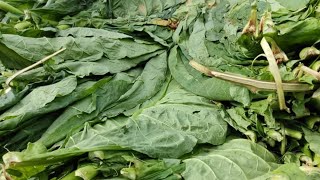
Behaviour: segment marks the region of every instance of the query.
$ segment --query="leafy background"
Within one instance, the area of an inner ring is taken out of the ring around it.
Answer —
[[[150,1],[134,0],[0,0],[0,139],[2,160],[1,179],[62,179],[149,179],[260,179],[318,179],[320,175],[319,164],[319,95],[317,74],[319,70],[319,0],[267,0],[248,1],[244,0],[157,0]],[[259,90],[253,91],[252,87],[214,77],[207,77],[188,64],[193,60],[212,70],[242,78],[273,82],[274,78],[270,71],[260,43],[262,38],[267,38],[276,55],[288,56],[289,61],[278,61],[278,68],[282,80],[286,83],[294,82],[309,89],[302,92],[285,92],[285,102],[291,112],[280,111],[276,90],[269,91]],[[20,70],[61,49],[66,48],[63,52],[51,58],[42,65],[20,74],[8,85],[5,81]],[[249,22],[254,23],[255,33],[244,33]],[[302,65],[311,69],[316,76],[301,71]],[[303,57],[303,48],[310,48],[315,50]]]

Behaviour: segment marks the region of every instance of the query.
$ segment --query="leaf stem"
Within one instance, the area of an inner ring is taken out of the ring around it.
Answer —
[[[276,83],[272,82],[266,81],[257,80],[228,73],[219,72],[217,71],[211,70],[204,66],[192,60],[189,63],[192,67],[208,76],[215,77],[225,80],[229,81],[246,86],[252,88],[265,91],[273,91],[277,90]],[[302,83],[282,83],[283,89],[284,91],[289,92],[303,92],[312,90],[312,89],[308,84]]]
[[[23,69],[18,71],[6,80],[6,84],[9,86],[10,86],[10,82],[15,78],[21,74],[41,64],[45,62],[53,57],[57,55],[67,49],[65,48],[63,48],[59,50],[52,54],[48,56],[47,56],[39,61]]]
[[[0,9],[6,12],[10,12],[11,13],[20,15],[24,14],[22,11],[3,1],[0,1]]]
[[[301,67],[300,65],[300,69],[304,72],[311,75],[317,79],[320,80],[320,73],[306,66],[302,65]]]
[[[97,177],[98,172],[99,172],[96,166],[92,165],[87,165],[89,166],[85,166],[80,168],[75,171],[75,176],[79,177],[85,180],[93,179],[96,175]]]
[[[266,132],[267,136],[278,142],[281,142],[283,139],[283,137],[278,131],[271,129]]]
[[[283,123],[281,123],[280,127],[281,125],[281,132],[283,139],[281,142],[280,151],[282,155],[284,155],[286,150],[287,138],[286,137],[285,128]]]
[[[212,70],[211,70],[204,66],[200,64],[193,60],[192,59],[189,63],[193,68],[203,73],[208,76],[212,76],[213,74],[212,75]]]
[[[299,131],[287,128],[285,128],[285,135],[287,135],[288,136],[296,139],[299,140],[302,138],[302,133]]]
[[[266,55],[267,59],[269,63],[269,70],[273,76],[276,84],[277,91],[279,103],[280,110],[285,110],[290,113],[290,109],[286,106],[284,92],[282,84],[282,80],[281,77],[276,60],[274,56],[271,48],[266,39],[267,38],[262,38],[261,43],[260,43],[263,50]]]

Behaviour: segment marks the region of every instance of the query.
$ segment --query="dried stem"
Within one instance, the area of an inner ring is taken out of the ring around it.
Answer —
[[[279,102],[280,110],[285,110],[288,112],[291,110],[286,106],[284,93],[281,76],[279,71],[277,63],[272,50],[270,47],[270,46],[265,38],[262,38],[261,42],[261,46],[266,56],[269,63],[269,70],[273,76],[276,84],[278,98]]]
[[[267,91],[276,91],[277,89],[276,84],[275,82],[263,81],[240,76],[233,74],[220,72],[208,69],[208,68],[192,60],[189,63],[192,67],[208,76],[215,77],[225,80],[229,81],[246,86],[247,87],[253,88],[258,90]],[[312,89],[308,84],[302,83],[282,83],[283,90],[287,92],[303,92],[312,90]]]

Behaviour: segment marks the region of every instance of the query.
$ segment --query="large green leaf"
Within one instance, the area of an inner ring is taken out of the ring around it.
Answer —
[[[86,61],[99,60],[102,56],[114,60],[126,58],[135,58],[162,49],[161,45],[152,44],[148,42],[129,38],[124,38],[123,40],[124,35],[119,35],[118,39],[103,36],[105,33],[100,33],[102,36],[86,37],[76,37],[76,38],[69,36],[65,37],[47,38],[31,38],[7,34],[2,36],[0,40],[3,45],[0,53],[5,54],[8,52],[16,53],[13,57],[19,56],[21,58],[12,59],[9,62],[9,59],[1,58],[0,59],[4,65],[10,68],[21,68],[10,62],[12,61],[18,64],[23,64],[24,61],[29,62],[36,62],[43,58],[47,55],[57,51],[63,47],[67,48],[63,53],[53,58],[56,62],[56,64],[60,63],[66,60],[77,61]]]
[[[127,93],[123,95],[119,101],[115,105],[115,106],[103,113],[108,116],[115,116],[125,111],[132,109],[141,104],[155,95],[161,88],[164,84],[164,82],[167,76],[167,53],[163,53],[149,60],[145,66],[143,71],[141,75],[136,80],[136,81],[132,87]]]
[[[22,123],[34,117],[56,111],[65,107],[76,101],[81,99],[89,95],[101,86],[101,83],[97,83],[94,81],[88,81],[78,85],[77,87],[73,87],[78,84],[76,78],[72,76],[70,76],[57,83],[45,86],[40,87],[34,90],[25,97],[18,103],[16,105],[9,109],[0,116],[2,119],[0,129],[1,129],[0,134],[5,134],[9,131],[13,130]],[[100,81],[109,81],[111,78],[107,77]],[[31,98],[34,101],[30,101]]]
[[[81,100],[70,106],[59,116],[42,136],[39,141],[48,147],[57,142],[63,139],[67,136],[84,128],[84,123],[94,119],[105,109],[113,103],[117,101],[131,86],[132,82],[120,78],[116,78],[110,81],[106,79],[97,83],[101,83],[100,84],[99,88],[95,91],[91,93],[91,95],[86,98]]]
[[[10,91],[5,93],[1,93],[0,98],[0,111],[2,111],[7,109],[19,102],[28,92],[30,88],[31,87],[26,86],[23,90],[19,91],[15,89],[11,89]]]
[[[134,114],[127,122],[125,126],[116,128],[115,124],[110,128],[111,122],[107,121],[105,125],[97,125],[93,128],[88,129],[82,133],[77,134],[67,143],[66,147],[91,148],[97,149],[109,148],[110,145],[128,148],[147,154],[153,157],[178,157],[192,150],[196,143],[203,143],[220,144],[224,142],[226,134],[226,124],[220,115],[219,110],[214,106],[206,102],[206,100],[181,90],[178,85],[174,83],[168,91],[166,96],[153,106],[144,109],[138,114]],[[96,139],[94,144],[91,144],[92,138]],[[172,92],[175,96],[170,96]]]
[[[73,27],[75,28],[70,28],[65,30],[61,30],[57,32],[56,36],[59,37],[64,37],[71,36],[76,38],[79,37],[103,37],[111,39],[121,39],[132,38],[134,37],[125,34],[114,31],[112,31],[104,29],[100,29],[81,27]]]
[[[248,140],[236,139],[229,141],[225,144],[212,149],[207,152],[193,157],[183,161],[186,163],[186,169],[181,175],[186,179],[240,179],[252,179],[258,177],[267,173],[271,171],[272,167],[269,163],[275,163],[276,161],[275,157],[266,149],[259,145],[253,143]]]
[[[56,113],[52,113],[45,116],[41,116],[41,120],[40,118],[34,118],[26,123],[19,127],[20,131],[14,132],[3,137],[1,137],[1,141],[0,145],[3,149],[0,149],[0,154],[4,154],[8,151],[6,150],[15,151],[20,151],[24,150],[29,142],[33,142],[39,139],[41,136],[52,123],[56,118]]]
[[[195,94],[215,100],[226,101],[238,101],[246,105],[248,105],[250,101],[250,94],[248,89],[241,87],[229,82],[215,78],[206,77],[199,72],[193,68],[188,64],[189,62],[179,51],[177,47],[171,49],[169,57],[169,67],[172,75],[175,80],[183,87],[187,90]]]
[[[319,33],[320,25],[320,20],[317,18],[311,17],[304,20],[302,20],[298,22],[289,22],[281,24],[277,26],[276,27],[279,31],[276,37],[271,36],[283,50],[288,51],[295,48],[302,47],[311,46],[320,39],[318,38],[317,33],[318,31]]]
[[[220,146],[216,147],[217,150],[222,150],[220,151],[227,150],[237,149],[251,152],[257,155],[265,161],[270,163],[274,163],[278,161],[276,156],[264,147],[258,144],[253,142],[246,139],[233,139],[226,142]]]
[[[284,7],[290,10],[295,11],[300,9],[305,8],[310,1],[311,0],[299,0],[301,1],[290,0],[284,1],[286,0],[275,0],[277,1]]]
[[[37,8],[31,9],[31,11],[36,13],[43,16],[41,17],[43,18],[44,17],[48,19],[57,20],[55,19],[61,18],[61,16],[67,15],[71,15],[82,10],[91,5],[94,0],[57,0],[55,1],[51,1],[51,3],[47,3],[45,6]]]
[[[184,0],[156,0],[152,1],[136,0],[120,1],[122,0],[112,0],[110,6],[111,11],[112,9],[112,15],[115,17],[139,16],[148,16],[156,14],[160,14],[167,10],[184,2],[186,1]]]
[[[308,178],[306,173],[302,171],[299,168],[296,164],[284,164],[286,165],[282,165],[273,171],[259,177],[253,179],[256,180],[275,179],[282,179],[299,180],[303,180],[312,179],[311,176]],[[316,177],[316,174],[315,175]]]
[[[40,141],[47,146],[51,145],[59,140],[63,139],[67,135],[72,132],[68,126],[72,126],[72,130],[79,130],[83,128],[85,122],[96,119],[97,116],[101,117],[106,116],[115,116],[126,110],[129,110],[144,102],[146,100],[154,96],[158,92],[166,77],[167,69],[166,52],[150,60],[146,65],[140,76],[136,79],[133,78],[130,82],[124,82],[122,77],[120,77],[101,87],[89,97],[71,106],[59,117],[42,137]],[[87,112],[89,107],[93,107],[92,111]],[[131,86],[132,81],[136,82]]]
[[[108,120],[102,124],[98,124],[93,127],[88,126],[82,131],[68,138],[65,147],[54,151],[50,152],[28,154],[24,152],[11,152],[4,156],[4,161],[9,165],[22,166],[26,166],[34,164],[53,164],[90,151],[99,150],[108,150],[131,149],[135,150],[153,157],[161,157],[166,158],[173,157],[177,158],[191,151],[197,143],[222,144],[225,140],[227,129],[227,125],[224,121],[219,112],[219,108],[211,104],[204,98],[191,94],[184,90],[176,83],[172,82],[166,95],[153,106],[143,109],[140,113],[136,114],[129,118],[119,116],[113,120]],[[15,161],[15,156],[20,161]]]
[[[102,58],[102,54],[96,57],[100,60],[90,61],[69,61],[56,65],[51,65],[52,70],[50,71],[45,67],[40,67],[29,71],[22,74],[15,79],[19,81],[35,82],[40,79],[40,80],[49,78],[54,77],[58,77],[62,74],[66,72],[81,78],[89,76],[96,75],[100,76],[105,75],[109,73],[117,73],[125,71],[130,69],[145,61],[149,60],[155,56],[164,53],[164,50],[159,50],[152,53],[144,55],[134,58],[114,59],[110,59],[103,57]]]
[[[4,130],[13,128],[22,122],[40,109],[44,107],[57,98],[65,96],[71,93],[75,90],[77,85],[77,81],[75,77],[70,76],[64,79],[57,83],[45,86],[39,87],[35,89],[18,103],[13,107],[8,110],[0,116],[1,124],[1,130]],[[19,119],[13,124],[9,125],[12,119]]]

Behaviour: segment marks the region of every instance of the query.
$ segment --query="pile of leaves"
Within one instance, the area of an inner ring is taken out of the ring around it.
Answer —
[[[1,0],[0,5],[0,152],[2,157],[1,180],[15,179],[19,180],[30,179],[36,180],[101,179],[119,180],[125,179],[168,180],[247,179],[320,179],[320,91],[319,87],[320,71],[320,0],[312,0],[148,0]]]

